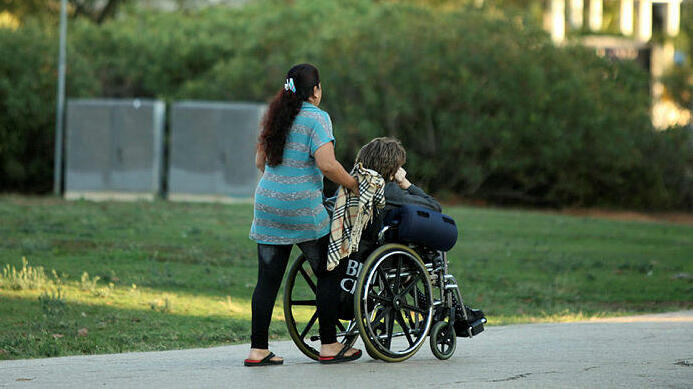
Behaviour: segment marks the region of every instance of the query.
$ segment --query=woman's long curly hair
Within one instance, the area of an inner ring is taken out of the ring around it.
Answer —
[[[283,88],[278,92],[270,103],[269,108],[263,120],[258,146],[264,150],[266,157],[266,163],[270,166],[275,166],[281,164],[287,136],[295,118],[299,112],[303,102],[313,95],[314,87],[319,85],[320,81],[318,69],[314,66],[309,64],[300,64],[291,68],[286,76],[287,80],[292,79],[295,87],[295,92]]]

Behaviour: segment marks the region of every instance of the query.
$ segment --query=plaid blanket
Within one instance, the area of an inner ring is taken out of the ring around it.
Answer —
[[[384,193],[385,181],[377,172],[364,168],[359,162],[350,173],[357,178],[359,186],[359,196],[356,196],[345,188],[339,186],[334,207],[334,211],[331,222],[331,229],[328,248],[327,270],[332,270],[338,266],[340,260],[357,251],[362,231],[372,219],[375,207],[381,209],[385,207],[385,200]]]

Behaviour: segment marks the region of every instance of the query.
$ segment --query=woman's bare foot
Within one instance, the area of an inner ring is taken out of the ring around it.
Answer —
[[[329,357],[337,355],[345,346],[339,342],[328,344],[322,344],[320,350],[320,357]],[[344,357],[348,357],[360,352],[360,350],[353,348],[351,348],[344,353]]]
[[[258,361],[263,359],[269,355],[270,353],[269,349],[261,349],[251,348],[250,351],[249,355],[248,360],[254,360]],[[275,356],[269,360],[278,362],[283,361],[283,358]]]

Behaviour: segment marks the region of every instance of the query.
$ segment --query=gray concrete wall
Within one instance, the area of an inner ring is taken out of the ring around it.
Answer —
[[[254,165],[255,146],[259,132],[260,122],[266,108],[265,104],[186,101],[172,103],[170,115],[169,161],[168,172],[168,198],[172,200],[191,201],[219,201],[223,202],[248,201],[252,199],[259,175]]]
[[[153,199],[161,190],[163,163],[163,136],[165,105],[162,101],[142,99],[69,99],[67,105],[66,128],[66,151],[65,198],[107,199],[112,198],[122,199],[135,198]]]

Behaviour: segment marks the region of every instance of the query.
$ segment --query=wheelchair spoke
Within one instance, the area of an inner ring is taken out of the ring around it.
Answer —
[[[394,296],[394,293],[388,280],[387,277],[381,267],[377,267],[377,271],[382,281],[385,286],[385,288],[390,296]]]
[[[416,284],[422,277],[422,276],[420,273],[416,275],[405,288],[402,292],[401,294],[404,295],[412,291],[412,289]]]
[[[305,338],[308,333],[314,324],[316,320],[318,317],[318,312],[316,311],[313,315],[309,321],[307,325],[301,333],[300,338],[301,336],[301,339]]]
[[[418,328],[418,327],[414,322],[412,319],[411,314],[411,312],[409,312],[405,315],[404,315],[409,325],[411,330]],[[417,315],[416,315],[417,317],[419,316]]]
[[[316,306],[316,300],[291,300],[291,304],[293,305],[300,306]]]
[[[402,260],[401,256],[397,256],[397,267],[395,275],[395,288],[392,289],[398,294],[401,286]]]
[[[413,341],[409,332],[410,329],[408,328],[404,319],[402,316],[401,311],[396,311],[396,313],[394,317],[402,328],[403,331],[411,347],[412,346],[414,345],[414,341]]]
[[[388,315],[388,324],[386,328],[387,332],[387,336],[384,347],[388,349],[391,347],[391,342],[393,334],[394,328],[395,314],[391,309]]]
[[[339,320],[337,320],[336,325],[340,330],[340,331],[345,332],[346,330],[344,326],[343,326]]]
[[[409,305],[410,304],[401,304],[401,307],[409,311],[417,312],[423,315],[427,314],[427,311],[421,308]]]
[[[390,312],[392,308],[388,307],[384,307],[378,311],[373,319],[372,321],[371,319],[371,323],[379,323],[384,317],[385,319],[386,314]]]
[[[387,298],[375,293],[372,292],[368,294],[368,297],[379,301],[383,303],[387,303],[391,304],[392,303],[392,299],[391,298]]]
[[[300,267],[299,270],[304,279],[309,286],[313,292],[313,293],[317,293],[315,284],[311,278],[303,267]]]

